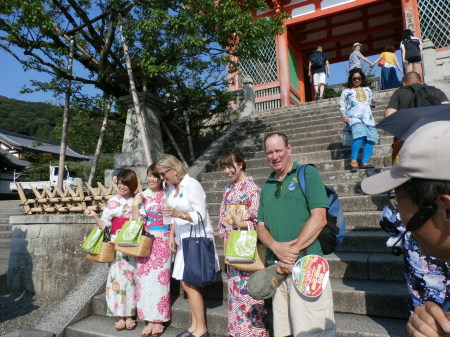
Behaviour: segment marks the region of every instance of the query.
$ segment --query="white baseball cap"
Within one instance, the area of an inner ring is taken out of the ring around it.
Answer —
[[[362,181],[361,186],[364,193],[369,194],[376,194],[386,192],[403,184],[413,178],[443,180],[450,181],[450,121],[437,121],[423,125],[411,134],[406,140],[398,154],[391,169],[367,178]]]

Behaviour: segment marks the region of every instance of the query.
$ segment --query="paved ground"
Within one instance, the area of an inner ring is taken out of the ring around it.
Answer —
[[[48,312],[57,301],[57,300],[37,296],[34,294],[24,292],[22,293],[14,293],[8,294],[0,293],[0,335],[13,331],[19,328],[32,327],[34,328]]]

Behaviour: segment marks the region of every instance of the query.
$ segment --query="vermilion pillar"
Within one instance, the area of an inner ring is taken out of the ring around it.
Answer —
[[[289,72],[288,45],[287,28],[284,32],[276,37],[277,47],[278,72],[280,84],[280,94],[281,106],[286,106],[290,105],[290,95]]]
[[[417,0],[401,0],[402,9],[403,15],[403,25],[404,29],[411,29],[416,37],[422,38],[421,33],[419,17]]]

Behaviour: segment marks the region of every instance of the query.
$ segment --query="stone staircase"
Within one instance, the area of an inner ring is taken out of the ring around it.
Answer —
[[[2,277],[7,274],[11,239],[12,234],[11,231],[12,227],[9,223],[9,217],[13,215],[23,215],[23,210],[19,200],[0,200],[0,290],[3,290],[5,285],[3,281],[6,283],[6,278]]]
[[[287,134],[293,147],[293,159],[301,163],[313,163],[320,171],[325,183],[336,189],[340,196],[347,220],[347,233],[342,251],[326,256],[330,266],[338,337],[364,337],[407,336],[405,328],[407,315],[407,293],[403,272],[403,258],[393,256],[385,244],[387,236],[378,226],[380,212],[385,200],[384,196],[366,196],[360,191],[359,184],[364,177],[390,165],[390,144],[393,138],[382,131],[371,161],[378,169],[349,171],[349,149],[343,147],[341,141],[342,124],[337,111],[337,99],[330,99],[320,102],[311,102],[295,107],[283,108],[257,113],[248,121],[242,124],[232,141],[226,144],[226,148],[237,147],[244,152],[247,165],[247,173],[255,178],[257,184],[261,186],[271,172],[262,150],[262,142],[265,134],[272,131],[281,131]],[[139,336],[142,324],[133,332],[117,332],[113,330],[113,318],[106,317],[106,305],[103,293],[92,299],[92,316],[68,327],[66,331],[66,337],[123,336]],[[205,304],[209,331],[216,336],[226,336],[227,318],[227,299],[226,274],[222,272],[216,283],[204,289]],[[209,212],[213,226],[217,226],[219,209],[224,188],[229,182],[214,160],[198,178],[206,191]],[[177,284],[173,282],[173,314],[170,328],[165,331],[164,336],[174,336],[190,324],[190,314],[187,302]],[[393,91],[385,91],[377,94],[379,101],[374,113],[378,121],[382,119],[382,113]],[[216,242],[223,271],[223,242],[217,238]]]

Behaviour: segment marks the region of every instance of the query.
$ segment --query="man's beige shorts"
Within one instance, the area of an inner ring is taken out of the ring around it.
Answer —
[[[333,302],[331,287],[329,282],[323,293],[318,298],[308,298],[300,294],[296,289],[292,281],[291,274],[279,285],[276,293],[273,298],[274,332],[274,337],[290,336],[288,335],[307,337],[335,337],[336,333],[334,317]]]

